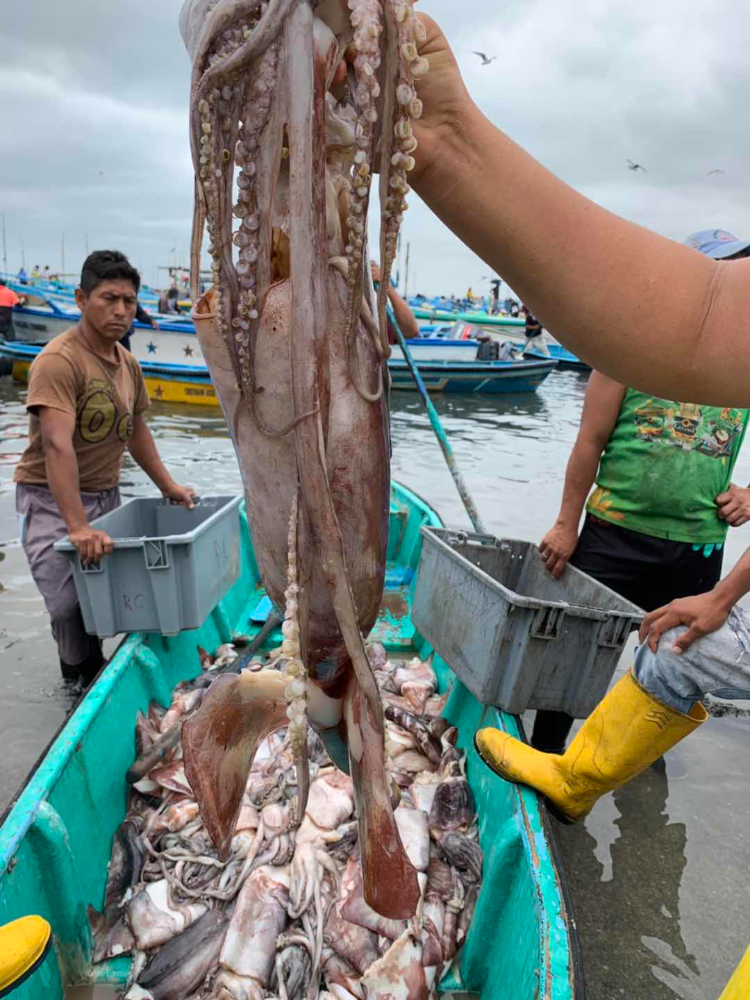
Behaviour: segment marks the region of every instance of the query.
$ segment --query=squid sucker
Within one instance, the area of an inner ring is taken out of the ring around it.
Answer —
[[[425,30],[407,0],[186,0],[179,18],[192,63],[190,131],[195,173],[195,202],[192,259],[193,319],[234,444],[246,492],[248,518],[263,585],[284,616],[283,670],[246,671],[217,680],[182,729],[185,770],[207,828],[222,857],[227,855],[256,748],[270,731],[288,725],[298,773],[297,823],[304,815],[308,788],[307,719],[332,746],[339,733],[346,740],[357,805],[365,902],[383,918],[406,919],[415,913],[420,896],[417,874],[404,849],[394,817],[384,751],[384,722],[380,696],[364,642],[377,617],[384,583],[389,515],[390,463],[387,387],[386,298],[416,145],[411,122],[422,114],[415,83],[429,68],[417,51]],[[368,206],[374,175],[379,173],[381,285],[376,297],[370,276],[367,237]],[[214,287],[200,297],[200,257],[207,228]]]

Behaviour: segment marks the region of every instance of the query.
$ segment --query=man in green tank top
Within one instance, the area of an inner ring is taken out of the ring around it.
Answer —
[[[677,598],[709,592],[721,578],[723,548],[728,526],[739,526],[750,520],[750,490],[731,484],[732,473],[747,427],[749,411],[662,399],[637,391],[594,371],[588,384],[578,436],[569,460],[559,516],[539,546],[547,567],[556,579],[570,563],[650,613]],[[562,752],[573,720],[562,712],[537,712],[531,745],[547,752]],[[687,243],[719,260],[748,255],[749,245],[722,231],[708,231],[688,237]],[[585,504],[586,518],[579,537],[579,522]],[[717,232],[728,238],[715,239]]]

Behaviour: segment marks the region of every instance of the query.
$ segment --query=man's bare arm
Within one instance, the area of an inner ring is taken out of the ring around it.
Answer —
[[[401,331],[406,339],[412,339],[419,336],[419,327],[416,318],[407,303],[397,291],[391,286],[388,293],[389,299],[393,308],[395,317]]]
[[[509,283],[553,335],[596,368],[623,383],[666,397],[721,405],[747,406],[750,402],[750,387],[746,375],[750,365],[750,259],[720,263],[613,215],[564,184],[486,119],[469,96],[452,53],[437,25],[422,15],[429,36],[420,51],[430,59],[430,72],[418,82],[425,113],[414,129],[419,144],[412,181],[417,192],[447,226]]]
[[[113,545],[107,533],[90,527],[80,496],[79,469],[73,442],[75,419],[73,415],[48,407],[38,407],[48,483],[60,513],[68,529],[71,542],[77,547],[83,563],[98,562],[102,554],[112,552]]]
[[[575,550],[578,540],[578,529],[585,502],[595,480],[601,457],[618,418],[626,389],[623,385],[594,370],[590,378],[586,392],[579,431],[567,465],[563,494],[558,519],[539,545],[547,568],[555,578],[560,576]]]
[[[695,596],[677,599],[645,616],[639,632],[639,642],[647,642],[652,652],[656,652],[662,635],[667,631],[682,625],[687,626],[687,630],[679,635],[672,646],[672,651],[679,654],[685,651],[695,640],[720,628],[725,622],[735,604],[750,591],[750,549],[748,549],[727,576],[716,584],[711,591]]]
[[[152,435],[143,416],[139,415],[134,418],[133,432],[129,441],[128,448],[133,458],[165,496],[192,509],[194,503],[192,498],[193,492],[193,487],[184,487],[176,483],[162,462]]]
[[[419,336],[419,327],[415,316],[406,302],[393,286],[389,286],[388,297],[392,307],[396,321],[405,339],[412,339]],[[371,271],[373,282],[379,283],[381,279],[379,266],[375,262],[371,262]]]

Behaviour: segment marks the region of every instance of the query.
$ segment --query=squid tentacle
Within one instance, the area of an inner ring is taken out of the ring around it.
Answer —
[[[381,138],[380,194],[383,223],[381,229],[381,280],[378,295],[378,315],[381,332],[386,330],[386,304],[391,272],[396,255],[398,233],[407,205],[405,197],[409,190],[407,174],[416,165],[412,153],[417,148],[411,127],[411,119],[419,119],[423,108],[414,89],[414,81],[424,75],[429,66],[428,61],[418,55],[417,42],[423,28],[415,15],[411,4],[400,0],[384,0],[387,46],[393,53],[392,61],[398,69],[397,84],[392,76],[384,89],[389,102],[395,97],[399,110],[395,128]],[[386,122],[390,122],[393,109],[389,106]]]
[[[205,71],[210,51],[212,45],[217,45],[221,35],[240,19],[250,17],[260,9],[263,0],[219,0],[208,14],[209,20],[207,28],[201,37],[199,45],[194,57],[193,86],[196,87]]]
[[[375,140],[374,124],[378,121],[377,99],[381,95],[377,74],[381,59],[378,39],[382,30],[380,18],[381,8],[379,0],[348,0],[351,24],[354,29],[353,43],[356,53],[350,73],[353,77],[353,92],[358,113],[355,134],[357,149],[354,160],[349,208],[351,212],[347,218],[348,236],[345,253],[348,262],[347,285],[347,302],[344,314],[344,340],[348,371],[358,393],[367,402],[377,402],[383,395],[382,371],[378,373],[378,386],[374,392],[364,387],[354,364],[353,339],[356,323],[361,311],[367,262],[364,252],[365,242],[365,227],[369,205]],[[381,338],[376,344],[379,360],[386,359],[388,348]]]
[[[238,71],[251,62],[277,39],[283,28],[293,6],[298,0],[271,0],[268,9],[243,43],[228,55],[207,68],[202,76],[198,93],[200,97],[216,80]]]
[[[293,826],[298,826],[303,819],[309,793],[310,782],[309,763],[307,752],[308,726],[307,710],[308,692],[308,675],[301,656],[299,616],[298,547],[299,489],[295,492],[290,516],[288,542],[288,586],[285,593],[286,599],[285,621],[282,626],[282,652],[286,657],[285,674],[289,679],[285,692],[287,702],[288,732],[297,774],[298,794]]]

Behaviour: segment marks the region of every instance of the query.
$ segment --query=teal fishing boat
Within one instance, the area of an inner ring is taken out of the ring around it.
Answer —
[[[92,966],[92,939],[87,916],[87,906],[102,907],[113,835],[126,812],[126,772],[135,755],[133,728],[137,709],[145,710],[153,698],[167,706],[175,683],[200,673],[196,645],[212,650],[241,633],[253,635],[259,630],[258,609],[266,605],[244,511],[241,515],[241,576],[200,629],[171,637],[138,633],[127,636],[78,707],[44,754],[0,826],[0,924],[31,913],[45,917],[53,928],[55,947],[35,973],[14,991],[14,1000],[63,1000],[69,987],[79,984],[124,984],[131,960],[123,956]],[[503,782],[481,764],[472,746],[475,728],[491,723],[519,735],[518,719],[479,704],[454,677],[449,665],[435,656],[433,663],[442,689],[451,688],[444,713],[460,732],[459,745],[467,752],[467,774],[478,804],[480,841],[485,856],[483,880],[475,915],[457,965],[440,986],[440,994],[495,1000],[581,1000],[583,993],[574,922],[555,861],[546,815],[535,793]],[[394,657],[427,656],[432,652],[411,621],[410,610],[421,550],[421,526],[441,524],[435,512],[412,492],[395,483],[392,487],[386,589],[381,612],[370,639],[382,642]],[[269,637],[270,648],[280,643],[278,631]]]
[[[432,308],[425,304],[415,305],[410,303],[410,307],[416,318],[421,321],[438,322],[454,322],[458,320],[468,322],[483,328],[524,328],[525,320],[521,318],[491,314],[479,311],[466,311],[454,312],[444,309]]]

